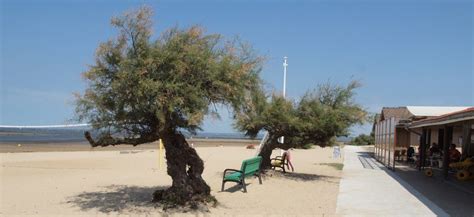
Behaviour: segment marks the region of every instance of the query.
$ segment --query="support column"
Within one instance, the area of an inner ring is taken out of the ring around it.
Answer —
[[[448,176],[449,162],[449,146],[451,145],[452,141],[452,139],[453,127],[452,127],[445,125],[444,128],[444,138],[443,155],[444,153],[443,162],[443,175],[446,180]]]
[[[471,124],[469,121],[465,121],[462,125],[462,139],[462,159],[464,159],[467,157],[469,150],[471,143],[470,145],[471,133]]]
[[[431,138],[432,130],[433,129],[429,128],[427,130],[427,135],[426,142],[427,146],[425,147],[430,148],[432,141],[431,143]]]
[[[423,128],[422,131],[422,133],[420,137],[419,157],[419,170],[423,169],[425,165],[426,145],[425,146],[426,140],[426,129]]]

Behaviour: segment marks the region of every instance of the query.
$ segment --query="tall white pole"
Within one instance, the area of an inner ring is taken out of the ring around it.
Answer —
[[[284,60],[284,64],[283,62],[284,70],[283,85],[283,97],[287,96],[286,95],[286,80],[287,66],[288,66],[287,62],[287,58],[285,55]]]
[[[283,96],[285,99],[286,93],[286,80],[287,66],[288,66],[287,62],[287,58],[285,55],[284,60],[283,66],[284,68],[283,85]],[[284,138],[283,136],[279,138],[279,142],[282,144],[284,144]],[[281,151],[283,151],[282,149]],[[282,152],[281,154],[283,154]]]

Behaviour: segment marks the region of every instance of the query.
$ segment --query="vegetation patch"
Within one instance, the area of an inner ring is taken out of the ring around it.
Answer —
[[[305,149],[310,149],[314,148],[314,144],[310,143],[307,143],[307,144],[300,146],[302,147],[298,147],[296,148]]]
[[[332,167],[338,170],[342,170],[344,165],[343,163],[321,163],[318,165],[323,165]]]
[[[246,149],[255,149],[256,145],[252,144],[250,144],[246,146]]]
[[[375,143],[375,139],[373,133],[371,135],[361,134],[353,139],[350,144],[353,145],[358,146],[373,145]]]

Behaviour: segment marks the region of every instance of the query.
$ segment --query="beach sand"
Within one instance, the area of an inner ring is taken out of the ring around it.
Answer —
[[[212,189],[212,193],[219,202],[218,206],[206,212],[201,210],[184,213],[175,210],[165,212],[150,202],[152,191],[169,187],[172,179],[166,174],[166,162],[160,169],[157,150],[150,149],[127,151],[123,150],[95,151],[12,153],[0,153],[1,166],[0,170],[1,178],[0,216],[28,215],[49,216],[81,215],[85,216],[110,215],[148,216],[185,215],[213,216],[238,215],[244,216],[253,215],[264,216],[271,215],[282,216],[320,215],[329,216],[334,215],[335,211],[341,171],[322,163],[341,163],[343,159],[332,159],[332,148],[317,148],[306,150],[293,150],[292,154],[296,171],[285,174],[278,172],[270,172],[264,177],[262,186],[258,184],[258,179],[250,178],[247,187],[248,193],[244,193],[233,183],[226,183],[225,192],[220,191],[223,170],[227,168],[239,169],[243,159],[254,156],[255,150],[239,146],[211,147],[200,146],[195,148],[205,163],[205,170],[203,176]],[[279,150],[275,150],[273,155],[280,154]]]
[[[59,152],[82,151],[103,151],[126,150],[141,150],[158,149],[158,142],[144,144],[140,145],[134,147],[130,145],[123,145],[103,147],[92,148],[88,142],[84,141],[85,142],[42,142],[44,143],[36,142],[0,142],[0,153],[32,152]],[[208,139],[194,138],[192,139],[187,139],[189,144],[193,144],[200,147],[235,146],[245,146],[250,144],[257,145],[260,143],[260,140],[242,139]]]

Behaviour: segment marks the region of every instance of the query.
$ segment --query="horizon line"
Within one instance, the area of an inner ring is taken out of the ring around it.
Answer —
[[[90,124],[86,124],[82,123],[84,124],[73,124],[55,125],[0,125],[0,128],[65,128],[72,127],[70,128],[77,127],[84,127],[92,125]]]

